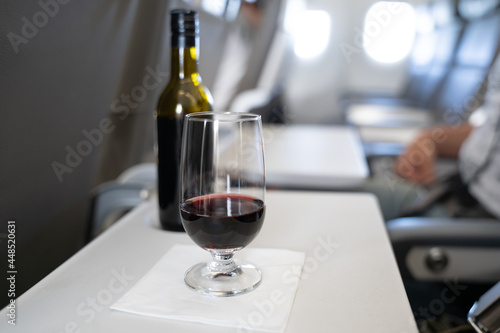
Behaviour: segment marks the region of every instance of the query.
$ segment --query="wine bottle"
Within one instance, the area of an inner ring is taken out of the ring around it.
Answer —
[[[163,229],[174,231],[184,231],[180,217],[179,206],[180,168],[181,141],[184,116],[189,113],[212,110],[213,101],[211,94],[207,88],[202,85],[202,80],[198,70],[199,46],[199,21],[197,12],[189,10],[177,9],[171,11],[171,74],[169,82],[162,92],[158,101],[156,113],[157,138],[158,192],[160,224]]]

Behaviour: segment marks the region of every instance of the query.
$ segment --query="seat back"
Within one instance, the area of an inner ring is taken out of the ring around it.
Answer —
[[[498,53],[500,44],[500,10],[497,6],[493,8],[485,8],[484,13],[477,10],[466,12],[468,6],[459,6],[460,14],[467,21],[455,55],[453,66],[447,74],[442,84],[432,98],[431,107],[438,112],[438,119],[448,122],[455,122],[465,120],[471,112],[478,108],[483,102],[486,89],[485,82],[488,73]],[[471,0],[464,0],[463,3],[471,3]]]
[[[463,28],[463,21],[455,14],[456,10],[456,1],[452,0],[442,0],[422,5],[418,10],[421,24],[426,25],[419,28],[425,31],[418,31],[416,35],[414,44],[409,60],[409,73],[410,79],[404,93],[403,97],[414,102],[414,105],[426,108],[430,105],[433,93],[442,83],[446,75],[452,66],[454,56]],[[433,30],[428,31],[427,24],[434,24]]]

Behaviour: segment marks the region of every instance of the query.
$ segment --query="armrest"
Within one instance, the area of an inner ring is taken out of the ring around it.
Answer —
[[[238,94],[234,99],[230,107],[230,111],[237,112],[248,112],[252,109],[264,106],[266,104],[270,101],[272,95],[271,92],[265,89],[256,88],[252,89],[246,90]]]
[[[244,91],[236,96],[230,107],[230,111],[237,112],[249,112],[258,114],[262,116],[262,122],[267,123],[282,124],[286,122],[288,117],[285,113],[283,98],[282,92],[279,89],[275,90],[269,90],[261,88],[256,88],[254,89]]]
[[[450,218],[437,218],[409,217],[396,219],[388,222],[387,226],[391,240],[395,244],[402,244],[406,243],[417,244],[449,245],[464,246],[491,246],[500,247],[500,221],[492,219],[470,218],[462,218],[458,219]]]
[[[149,196],[149,188],[139,183],[120,183],[111,181],[102,184],[92,191],[91,196],[91,205],[88,228],[87,241],[91,240],[107,228],[122,216],[141,203],[147,200]]]
[[[387,223],[388,231],[401,273],[404,277],[428,281],[438,281],[459,279],[472,282],[496,282],[500,280],[500,221],[492,219],[478,219],[424,218],[414,217],[392,220]]]

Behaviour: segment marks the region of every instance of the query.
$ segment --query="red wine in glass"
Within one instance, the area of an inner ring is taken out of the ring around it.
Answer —
[[[247,195],[227,193],[200,196],[193,198],[182,203],[181,208],[181,216],[185,230],[193,241],[204,249],[229,249],[242,248],[248,245],[258,234],[263,224],[265,213],[265,206],[262,200]]]
[[[200,247],[210,253],[213,260],[196,264],[186,271],[184,279],[187,285],[196,292],[206,295],[224,297],[246,293],[258,287],[262,280],[262,274],[258,268],[249,263],[233,259],[234,254],[249,245],[259,233],[265,217],[265,169],[261,117],[253,114],[222,112],[201,112],[188,114],[184,121],[181,161],[180,165],[181,185],[179,208],[182,223],[189,237]]]

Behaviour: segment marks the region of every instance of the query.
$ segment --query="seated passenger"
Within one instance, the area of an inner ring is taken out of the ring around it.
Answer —
[[[419,137],[408,146],[406,150],[397,160],[394,166],[394,173],[402,178],[396,182],[390,182],[379,178],[367,184],[367,190],[375,193],[378,197],[386,220],[404,216],[461,217],[483,217],[500,219],[500,58],[494,65],[488,79],[488,87],[484,105],[480,108],[486,117],[480,126],[475,127],[465,122],[453,125],[438,125],[423,131]],[[458,158],[459,166],[459,173],[443,181],[437,179],[435,168],[438,157]]]

